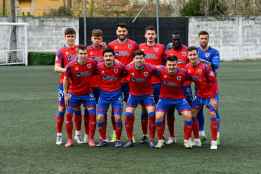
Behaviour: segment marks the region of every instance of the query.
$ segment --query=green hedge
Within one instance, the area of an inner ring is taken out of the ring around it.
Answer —
[[[51,52],[29,52],[28,57],[28,64],[31,65],[54,65],[55,59],[55,53]]]

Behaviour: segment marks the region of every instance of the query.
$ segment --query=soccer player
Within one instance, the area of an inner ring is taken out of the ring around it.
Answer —
[[[106,48],[103,53],[104,57],[104,62],[98,63],[99,84],[100,90],[101,90],[99,99],[97,107],[97,123],[99,131],[100,137],[100,142],[95,146],[101,147],[107,145],[106,136],[106,114],[110,105],[111,105],[113,113],[115,119],[115,123],[116,141],[114,146],[118,148],[122,146],[121,138],[122,124],[121,115],[122,113],[123,103],[121,86],[122,86],[121,80],[125,73],[125,66],[118,61],[115,61],[115,56],[113,50],[110,48]]]
[[[209,45],[209,33],[206,31],[200,31],[198,37],[199,35],[199,41],[200,45],[197,49],[198,54],[200,59],[202,59],[209,62],[211,65],[212,69],[215,73],[217,76],[217,72],[220,66],[220,56],[219,51]],[[206,137],[204,129],[204,115],[202,110],[198,113],[199,127],[200,132],[199,133],[202,140],[205,141],[206,139]],[[220,114],[218,111],[217,115],[219,126],[220,124]],[[220,144],[220,132],[218,129],[218,144]],[[216,97],[215,97],[219,104],[219,94],[217,94]]]
[[[164,53],[165,49],[163,44],[157,43],[156,42],[156,34],[157,36],[156,30],[154,26],[147,26],[145,29],[145,35],[144,35],[146,42],[139,45],[139,49],[145,53],[145,63],[151,64],[156,66],[164,64]],[[148,113],[147,113],[145,108],[143,107],[142,111],[141,122],[143,135],[141,139],[141,143],[145,143],[147,140],[147,133],[148,117]],[[160,90],[160,81],[159,77],[156,76],[152,76],[151,80],[152,80],[154,98],[156,103],[158,102]]]
[[[172,36],[172,41],[167,47],[167,48],[165,52],[166,57],[172,57],[174,56],[178,58],[177,62],[178,67],[183,68],[185,68],[186,65],[189,61],[187,57],[187,46],[183,45],[181,41],[181,37],[180,33],[174,33]],[[170,108],[170,109],[167,114],[167,122],[170,135],[170,136],[167,141],[166,144],[171,144],[175,142],[176,142],[175,133],[175,127],[174,129],[175,121],[175,108]],[[192,99],[192,92],[190,86],[187,86],[185,90],[185,95],[187,100],[191,105]]]
[[[178,68],[178,61],[177,57],[171,57],[167,59],[166,66],[159,69],[160,76],[161,82],[160,95],[160,99],[157,105],[156,110],[156,126],[158,134],[158,142],[155,148],[162,148],[164,144],[163,133],[164,135],[164,125],[165,127],[164,119],[166,112],[168,112],[170,108],[176,108],[183,117],[185,121],[184,122],[184,146],[187,148],[192,148],[192,145],[190,141],[192,130],[192,120],[191,107],[187,101],[184,92],[184,86],[187,86],[188,77],[185,70]]]
[[[116,31],[117,39],[116,39],[112,41],[108,44],[108,47],[112,48],[115,54],[115,58],[119,61],[124,65],[126,65],[133,61],[133,55],[134,51],[138,49],[138,46],[136,42],[135,41],[128,38],[128,26],[124,23],[120,23],[116,25]],[[129,93],[128,85],[126,79],[123,79],[122,82],[122,89],[124,96],[124,101],[128,101],[127,100]],[[113,131],[112,142],[116,141],[115,131]],[[115,125],[113,122],[113,130],[115,130]]]
[[[92,44],[87,47],[88,58],[90,58],[94,60],[98,63],[103,61],[103,51],[106,47],[106,43],[104,42],[103,41],[103,31],[100,29],[93,29],[91,33],[91,40]],[[96,75],[94,75],[91,80],[91,85],[93,92],[94,95],[96,99],[96,102],[98,102],[100,92],[99,87],[99,83],[98,76]],[[88,116],[85,116],[84,119],[85,126],[86,125],[88,125]],[[84,142],[86,143],[88,142],[87,137],[89,137],[85,134],[84,138]],[[85,111],[85,115],[89,112]],[[88,129],[88,126],[86,126],[84,127]],[[87,130],[84,132],[88,132]]]
[[[191,76],[192,80],[195,84],[196,91],[196,95],[192,103],[192,111],[193,117],[197,117],[198,112],[205,107],[207,108],[210,116],[211,143],[210,149],[216,150],[218,148],[217,145],[218,119],[217,121],[217,99],[216,101],[215,97],[217,94],[218,88],[217,83],[216,76],[212,69],[211,65],[207,62],[206,61],[202,61],[198,58],[197,49],[196,47],[189,47],[188,50],[188,57],[190,61],[190,63],[186,65],[187,71],[187,73]],[[198,131],[193,130],[194,136],[195,137],[194,142],[195,144],[199,143],[198,146],[201,146],[199,135]],[[193,124],[197,127],[194,129],[198,129],[198,123],[193,120]],[[195,138],[197,141],[199,142],[195,142]]]
[[[145,55],[142,51],[138,50],[134,53],[134,58],[133,63],[127,65],[126,70],[127,70],[129,83],[128,83],[130,91],[127,103],[125,115],[125,126],[128,138],[128,142],[124,146],[125,148],[134,146],[132,139],[133,135],[134,117],[134,113],[136,108],[138,104],[143,105],[148,113],[149,138],[149,146],[154,149],[155,125],[155,103],[153,95],[153,89],[151,81],[152,76],[156,73],[156,68],[149,64],[145,63]]]
[[[64,32],[64,38],[66,43],[65,46],[59,49],[58,50],[56,54],[54,69],[55,71],[56,72],[60,74],[58,88],[58,111],[56,117],[56,144],[60,146],[63,142],[62,135],[62,130],[64,119],[65,111],[66,113],[66,119],[71,119],[72,117],[72,112],[71,108],[68,107],[66,110],[64,100],[63,83],[65,68],[65,66],[74,59],[77,54],[77,47],[75,43],[76,37],[76,31],[72,28],[66,28]],[[78,141],[80,144],[81,142],[80,136],[76,136],[79,138]],[[66,126],[70,126],[72,125],[66,124]]]
[[[66,66],[66,70],[64,79],[63,84],[64,88],[65,104],[68,106],[72,107],[75,117],[76,124],[76,128],[79,132],[81,121],[80,122],[81,114],[81,103],[88,112],[89,122],[88,139],[88,143],[90,147],[95,147],[94,137],[96,125],[96,104],[95,100],[90,84],[90,79],[96,71],[97,63],[93,60],[87,58],[87,50],[85,46],[78,46],[78,55],[75,60],[70,63]],[[72,129],[67,129],[68,137],[65,147],[70,147],[73,145],[72,134]]]

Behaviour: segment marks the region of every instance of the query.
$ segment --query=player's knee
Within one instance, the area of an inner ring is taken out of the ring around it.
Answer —
[[[192,119],[192,115],[191,111],[184,111],[182,112],[182,116],[183,116],[185,120],[191,120]]]
[[[129,107],[129,105],[126,109],[126,113],[127,112],[133,113],[134,112],[134,108],[133,107]]]
[[[60,105],[58,107],[58,111],[61,112],[65,112],[65,107]]]
[[[149,116],[149,113],[154,112],[155,114],[155,107],[153,106],[147,106],[146,108]]]
[[[116,122],[121,120],[121,116],[117,114],[114,115],[115,119]]]

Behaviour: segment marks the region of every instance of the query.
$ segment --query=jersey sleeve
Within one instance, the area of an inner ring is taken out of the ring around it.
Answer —
[[[56,63],[62,65],[63,61],[63,57],[62,50],[60,49],[58,49],[56,53],[55,62]]]
[[[212,68],[215,72],[219,69],[220,63],[220,56],[219,51],[215,50],[214,52],[213,50],[213,56],[211,60],[211,64]]]

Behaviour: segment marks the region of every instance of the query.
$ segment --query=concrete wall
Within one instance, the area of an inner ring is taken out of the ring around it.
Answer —
[[[189,19],[189,45],[198,45],[198,35],[197,35],[200,30],[207,30],[210,34],[210,45],[216,48],[220,51],[222,60],[248,59],[252,59],[261,58],[261,16],[257,17],[227,17],[223,18],[199,17],[193,17]],[[79,25],[78,18],[54,18],[40,17],[36,18],[32,17],[26,17],[22,18],[18,18],[18,22],[24,22],[29,23],[28,31],[29,39],[29,43],[28,47],[29,51],[54,51],[59,47],[63,46],[64,42],[63,33],[64,28],[69,27],[74,27],[78,33],[79,29]],[[5,17],[0,17],[0,22],[6,22],[8,19]],[[0,41],[0,49],[2,44],[6,44]],[[0,38],[2,40],[4,39]]]
[[[198,32],[202,30],[207,30],[210,34],[210,45],[216,48],[220,51],[222,60],[233,60],[254,59],[261,58],[261,16],[257,17],[226,17],[222,18],[200,17],[193,17],[189,19],[189,45],[198,45]]]
[[[56,51],[56,50],[64,45],[64,29],[67,27],[71,27],[75,28],[78,36],[79,26],[79,22],[78,18],[68,18],[62,17],[64,18],[58,17],[54,18],[40,17],[19,17],[17,22],[24,22],[29,24],[28,29],[28,50],[31,51],[39,51],[37,52],[46,51]],[[7,22],[8,18],[4,17],[0,17],[0,22]],[[78,40],[77,38],[77,42],[78,44]],[[4,44],[2,43],[0,42],[0,44]]]

